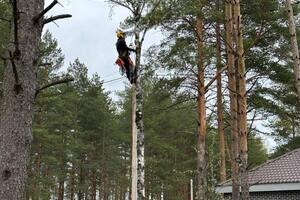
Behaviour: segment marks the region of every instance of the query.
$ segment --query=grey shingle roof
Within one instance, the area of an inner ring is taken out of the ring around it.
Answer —
[[[252,184],[260,184],[283,183],[293,183],[300,182],[300,148],[298,148],[279,157],[269,161],[251,170],[250,171],[248,176],[249,178],[249,183]]]

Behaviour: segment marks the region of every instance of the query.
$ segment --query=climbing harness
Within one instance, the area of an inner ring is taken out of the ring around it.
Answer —
[[[123,62],[122,58],[118,57],[116,61],[115,60],[115,64],[119,66],[119,70],[122,76],[125,75],[126,75],[126,70],[124,60]],[[128,59],[129,65],[129,70],[128,75],[129,73],[129,79],[132,84],[134,78],[134,74],[135,68],[133,62],[130,57],[126,58]]]

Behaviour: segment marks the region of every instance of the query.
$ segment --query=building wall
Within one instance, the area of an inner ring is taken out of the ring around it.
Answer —
[[[250,193],[250,200],[300,200],[300,190],[298,191],[288,191],[270,192],[260,192]],[[224,194],[224,196],[225,200],[231,200],[231,194]]]

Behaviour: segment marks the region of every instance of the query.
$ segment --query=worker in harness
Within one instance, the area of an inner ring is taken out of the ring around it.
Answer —
[[[116,46],[119,56],[118,60],[117,58],[116,64],[120,66],[123,70],[125,67],[125,70],[127,77],[132,84],[134,80],[134,66],[129,56],[130,55],[129,51],[136,52],[136,50],[128,47],[125,40],[126,34],[126,33],[120,30],[119,30],[116,32],[118,40],[117,41]]]

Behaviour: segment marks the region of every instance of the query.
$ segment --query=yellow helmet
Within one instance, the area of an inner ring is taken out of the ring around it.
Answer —
[[[116,34],[118,38],[123,37],[121,38],[125,37],[126,34],[124,34],[126,33],[120,30],[119,30],[115,32],[117,33]]]

